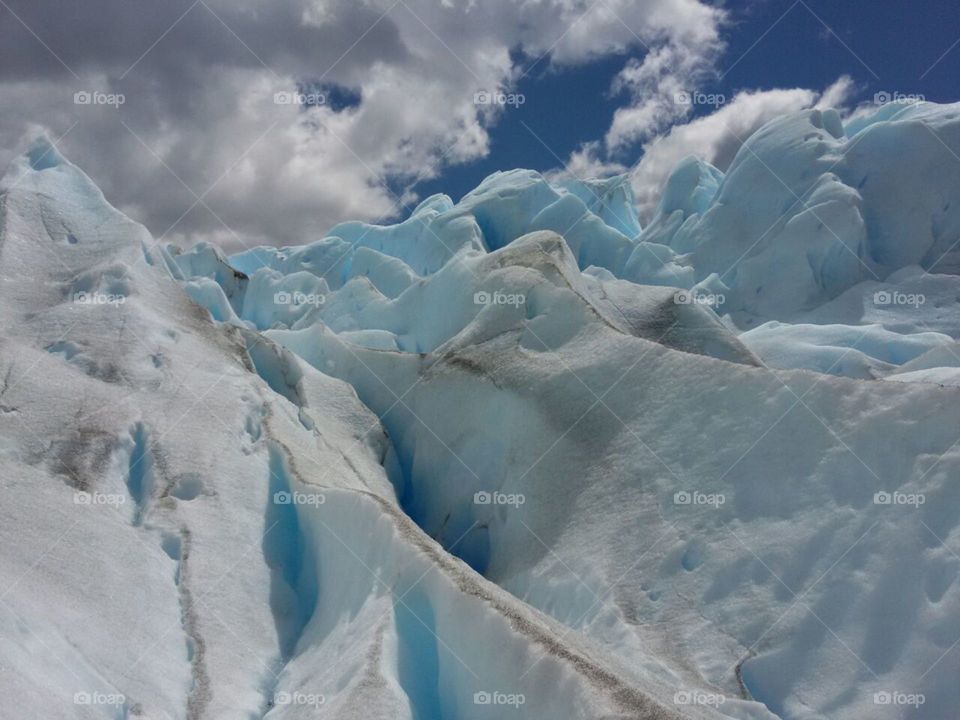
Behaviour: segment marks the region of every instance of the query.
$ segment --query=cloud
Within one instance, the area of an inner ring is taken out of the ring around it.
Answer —
[[[630,99],[627,105],[616,110],[609,130],[605,138],[606,147],[614,153],[640,141],[646,140],[693,112],[690,100],[720,47],[718,37],[703,37],[703,44],[698,47],[671,44],[652,51],[641,61],[632,60],[619,74],[614,83],[614,91],[627,93]]]
[[[633,48],[650,48],[643,61],[626,66],[620,88],[631,95],[661,84],[669,91],[680,77],[707,65],[724,15],[700,0],[276,0],[171,0],[161,3],[132,3],[127,0],[87,0],[83,3],[7,0],[0,12],[0,163],[7,163],[30,125],[41,122],[69,156],[91,175],[114,204],[148,225],[154,235],[186,243],[211,238],[233,245],[302,243],[320,237],[333,223],[346,219],[379,219],[399,215],[417,181],[434,177],[446,166],[483,157],[489,150],[489,130],[504,108],[474,105],[474,92],[509,87],[521,74],[515,58],[547,55],[555,66],[571,65]],[[299,89],[333,96],[340,88],[357,101],[345,104],[276,104],[275,95]],[[123,105],[74,105],[73,94],[82,90],[123,94]]]
[[[774,118],[809,107],[844,106],[855,87],[849,77],[843,76],[821,93],[806,89],[780,89],[740,92],[712,113],[673,127],[667,132],[652,139],[644,145],[642,157],[632,172],[632,182],[642,218],[648,220],[654,211],[664,184],[673,167],[686,156],[694,155],[724,170],[728,167],[743,141],[763,125]]]
[[[822,92],[815,106],[821,109],[833,108],[844,114],[848,111],[848,106],[853,97],[858,90],[857,85],[850,76],[843,75]]]
[[[571,154],[564,168],[547,173],[548,179],[555,178],[571,178],[580,179],[603,178],[626,172],[628,168],[622,164],[615,161],[606,160],[602,158],[602,148],[600,140],[582,144],[580,149]]]

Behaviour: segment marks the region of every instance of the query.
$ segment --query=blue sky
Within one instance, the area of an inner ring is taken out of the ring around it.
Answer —
[[[842,75],[849,75],[856,82],[856,100],[870,101],[877,92],[919,94],[935,102],[954,102],[960,98],[960,44],[950,49],[960,38],[960,5],[954,0],[803,0],[763,0],[759,2],[734,2],[726,4],[732,21],[723,32],[727,47],[717,66],[719,78],[705,84],[705,90],[731,97],[741,89],[825,88]],[[515,89],[526,96],[525,105],[507,110],[491,130],[491,152],[486,158],[464,165],[449,167],[437,178],[415,187],[421,196],[443,191],[457,200],[492,172],[523,166],[543,171],[555,168],[583,143],[603,136],[623,99],[611,94],[611,81],[629,56],[642,57],[644,48],[637,47],[629,55],[613,56],[559,73],[541,62]],[[636,160],[641,150],[635,146],[624,154],[628,165]]]
[[[880,92],[918,94],[942,103],[960,100],[960,8],[955,0],[742,0],[721,5],[709,0],[172,0],[144,5],[121,0],[54,1],[6,0],[0,4],[0,168],[39,133],[45,133],[99,185],[113,204],[148,227],[156,237],[188,247],[201,239],[232,247],[309,243],[343,220],[390,222],[408,214],[416,200],[440,191],[458,199],[493,171],[521,167],[547,171],[566,166],[577,175],[629,170],[641,212],[648,218],[671,166],[688,153],[723,166],[743,138],[774,117],[825,102],[820,93],[851,108]],[[526,99],[519,107],[479,108],[473,100],[478,89],[508,88]],[[727,101],[719,107],[675,103],[677,89],[719,93]],[[297,89],[324,88],[328,102],[303,106],[274,99]],[[120,105],[77,104],[75,94],[100,92],[125,98]]]

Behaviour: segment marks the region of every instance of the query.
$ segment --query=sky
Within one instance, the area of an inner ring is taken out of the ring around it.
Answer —
[[[420,200],[437,191],[458,199],[492,172],[519,167],[583,177],[629,172],[643,219],[650,217],[669,169],[690,153],[725,168],[744,139],[768,119],[804,108],[834,106],[849,114],[905,94],[943,103],[960,100],[960,8],[954,0],[759,0],[718,3],[695,0],[175,0],[159,3],[138,0],[0,0],[0,167],[39,133],[45,133],[101,186],[108,200],[163,239],[186,246],[205,239],[235,250],[259,244],[299,244],[320,238],[338,222],[351,219],[385,222],[405,217]]]
[[[854,82],[847,100],[850,107],[873,100],[878,93],[920,95],[931,101],[945,103],[960,101],[960,46],[950,48],[960,41],[960,5],[949,0],[919,0],[913,3],[890,0],[817,0],[780,2],[766,0],[725,3],[731,19],[722,34],[726,47],[715,66],[716,76],[704,78],[703,91],[732,99],[740,91],[800,88],[825,89],[845,75]],[[522,166],[544,171],[556,167],[581,145],[604,135],[622,98],[610,93],[611,79],[623,66],[623,56],[616,55],[563,72],[549,72],[542,61],[518,86],[517,91],[525,94],[528,102],[504,115],[492,132],[490,155],[476,162],[448,169],[441,177],[420,185],[423,193],[444,192],[457,199],[492,172]],[[638,161],[643,148],[629,147],[620,161],[629,166]],[[710,114],[712,106],[694,107],[693,118]],[[641,58],[642,47],[627,55]]]

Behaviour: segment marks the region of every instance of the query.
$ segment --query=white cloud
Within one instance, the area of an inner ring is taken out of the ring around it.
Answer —
[[[732,160],[744,140],[768,121],[785,114],[814,106],[844,106],[855,86],[849,77],[843,76],[821,93],[806,89],[778,89],[762,91],[742,91],[712,113],[678,125],[644,145],[641,160],[633,170],[632,181],[642,218],[649,219],[658,202],[663,185],[675,164],[688,155],[694,155],[724,170]]]
[[[693,105],[686,101],[699,86],[700,81],[719,47],[719,40],[715,38],[704,38],[704,45],[694,48],[679,45],[667,45],[651,51],[640,61],[630,61],[614,82],[614,90],[628,93],[630,103],[615,112],[605,143],[611,152],[617,152],[637,142],[646,140],[690,114]]]
[[[435,175],[446,165],[483,157],[489,150],[488,127],[504,109],[475,107],[474,91],[508,87],[519,75],[510,55],[516,48],[534,57],[549,52],[553,64],[573,64],[645,44],[652,49],[645,62],[625,68],[621,87],[632,96],[652,87],[662,93],[709,62],[723,14],[700,0],[401,0],[275,0],[267,4],[253,0],[172,0],[144,5],[123,0],[88,0],[77,13],[52,13],[34,0],[8,0],[7,4],[43,40],[45,47],[18,22],[0,22],[0,163],[9,159],[29,123],[42,122],[54,138],[65,132],[62,149],[100,184],[108,198],[159,234],[186,241],[214,237],[238,243],[299,243],[319,237],[331,224],[346,219],[376,219],[398,214],[396,189]],[[362,100],[351,107],[303,107],[273,104],[274,93],[316,80],[352,89]],[[126,103],[119,109],[73,105],[72,94],[82,88],[125,93]]]
[[[579,150],[573,152],[564,168],[553,173],[548,173],[547,177],[569,177],[580,179],[603,178],[626,172],[628,168],[620,163],[603,159],[601,143],[597,141],[582,144]]]
[[[841,114],[845,114],[848,108],[848,104],[858,89],[856,84],[850,76],[844,75],[839,78],[825,90],[820,96],[816,104],[816,108],[825,109],[830,108],[837,109]]]

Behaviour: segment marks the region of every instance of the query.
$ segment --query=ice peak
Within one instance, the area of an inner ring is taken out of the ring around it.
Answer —
[[[67,162],[46,134],[42,134],[34,139],[30,144],[24,154],[31,168],[36,171],[41,171],[57,167]]]
[[[6,189],[18,183],[26,173],[40,172],[69,164],[50,139],[45,133],[41,133],[32,139],[21,154],[13,159],[0,178],[0,190]]]

